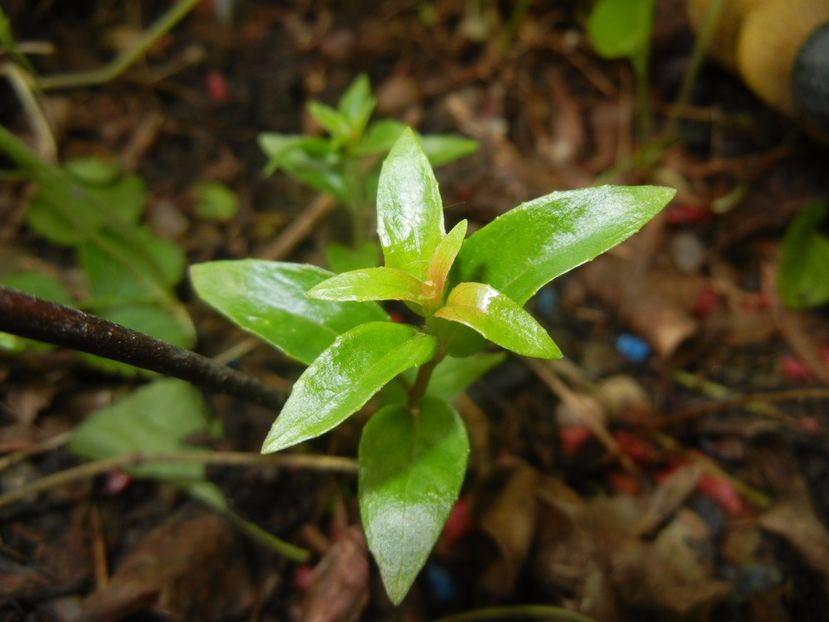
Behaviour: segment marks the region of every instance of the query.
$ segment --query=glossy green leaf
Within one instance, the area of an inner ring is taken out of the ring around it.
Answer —
[[[474,152],[478,147],[478,142],[474,140],[460,136],[448,135],[421,135],[420,137],[423,150],[432,166],[437,167],[467,156]]]
[[[328,267],[335,273],[340,273],[364,268],[377,267],[380,261],[381,252],[378,244],[372,240],[366,240],[354,249],[338,243],[332,243],[325,247],[325,256]]]
[[[352,83],[341,97],[338,103],[338,111],[341,117],[345,119],[349,129],[350,138],[354,139],[362,135],[376,103],[371,94],[371,88],[369,78],[364,74],[360,74]]]
[[[443,319],[460,323],[478,332],[487,339],[511,351],[527,356],[543,358],[560,358],[562,354],[544,328],[526,311],[511,299],[489,285],[478,283],[461,283],[450,292],[447,298],[446,305],[435,312],[435,316]]]
[[[448,402],[454,399],[469,387],[475,381],[491,369],[504,361],[506,355],[502,352],[496,353],[484,353],[462,358],[447,356],[436,366],[427,388],[427,394],[444,400]]]
[[[674,189],[652,186],[603,186],[594,188],[553,193],[525,203],[503,214],[475,233],[466,240],[455,263],[452,282],[470,281],[487,283],[522,305],[544,285],[558,276],[590,260],[621,242],[637,231],[666,205],[676,193]]]
[[[314,101],[310,101],[307,108],[312,117],[333,137],[343,139],[349,136],[350,130],[349,122],[336,110],[324,104]]]
[[[478,352],[487,345],[487,340],[477,332],[466,326],[453,321],[448,321],[432,315],[425,320],[429,333],[435,335],[441,343],[445,345],[447,354],[453,357],[463,358],[468,357]]]
[[[291,394],[264,441],[262,453],[272,453],[320,435],[336,426],[362,407],[373,395],[396,376],[409,368],[423,364],[433,356],[437,342],[433,337],[419,332],[412,326],[387,322],[370,322],[357,327],[342,335],[310,365],[295,383]]]
[[[218,429],[216,422],[210,422],[201,393],[188,383],[175,379],[160,379],[142,387],[113,404],[97,410],[73,430],[69,448],[72,453],[88,459],[96,460],[133,452],[142,453],[163,453],[200,449],[185,442],[193,435],[216,434]],[[166,462],[127,468],[134,475],[188,483],[203,481],[205,477],[204,466],[198,463]]]
[[[236,215],[239,209],[239,197],[232,189],[219,182],[201,182],[194,185],[193,192],[195,196],[194,211],[197,216],[204,219],[222,222],[230,220]]]
[[[460,491],[465,473],[469,450],[469,442],[463,423],[457,413],[442,401],[428,396],[423,399],[417,416],[412,416],[403,406],[388,406],[376,413],[364,427],[359,448],[359,473],[358,488],[361,514],[368,545],[378,565],[385,588],[392,602],[398,604],[403,600],[437,540]]]
[[[632,57],[646,45],[650,36],[653,7],[653,0],[599,0],[588,18],[587,31],[591,44],[599,54],[607,58]]]
[[[778,274],[778,287],[781,300],[789,307],[799,309],[818,306],[829,302],[829,237],[821,233],[820,227],[829,213],[829,208],[826,204],[816,203],[802,208],[788,227],[781,246]]]
[[[321,300],[344,301],[365,301],[402,300],[414,302],[420,302],[422,295],[422,283],[408,273],[398,269],[382,267],[376,267],[351,271],[336,275],[320,283],[307,292],[309,297]]]
[[[401,135],[383,164],[377,193],[378,234],[383,250],[386,266],[404,270],[423,280],[432,254],[445,233],[441,200],[436,179],[413,131],[407,128]]]
[[[306,364],[310,363],[334,341],[337,336],[362,323],[387,319],[386,315],[378,305],[372,303],[334,302],[315,300],[307,297],[306,291],[333,275],[329,272],[311,265],[252,260],[218,261],[193,265],[190,270],[192,283],[200,298],[245,330],[258,336],[292,357]]]
[[[436,298],[435,302],[439,302],[442,296],[448,276],[450,270],[463,243],[467,229],[467,220],[462,220],[440,241],[432,256],[427,270],[426,283],[430,284]]]

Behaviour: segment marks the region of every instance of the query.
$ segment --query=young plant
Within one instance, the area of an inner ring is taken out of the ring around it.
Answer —
[[[420,141],[412,130],[404,130],[382,166],[377,197],[377,229],[386,265],[334,275],[314,266],[249,260],[209,262],[191,267],[192,282],[200,297],[246,330],[258,335],[307,366],[264,441],[262,453],[276,452],[326,433],[363,407],[383,387],[383,405],[366,424],[359,445],[359,502],[366,536],[390,598],[396,604],[403,599],[428,556],[461,489],[469,446],[464,424],[450,402],[471,381],[498,360],[478,353],[485,339],[521,355],[557,359],[562,354],[544,328],[522,307],[549,280],[591,259],[634,233],[670,200],[675,191],[659,187],[604,187],[554,193],[520,205],[465,239],[465,220],[446,233],[438,185]],[[423,319],[417,326],[391,322],[376,301],[402,301]]]
[[[829,208],[826,203],[813,203],[803,207],[789,225],[781,245],[778,272],[778,290],[780,298],[786,306],[795,309],[801,309],[820,306],[829,302],[829,236],[822,233],[821,228],[826,221]]]
[[[654,0],[599,0],[588,17],[587,30],[591,44],[600,55],[610,59],[627,58],[631,63],[636,78],[637,98],[637,106],[639,113],[639,130],[642,138],[646,138],[650,132],[651,117],[648,93],[648,61],[654,4]]]
[[[146,201],[146,190],[143,180],[136,175],[122,173],[119,169],[96,158],[84,158],[70,161],[59,167],[44,161],[4,128],[0,127],[0,149],[37,188],[27,208],[25,220],[30,229],[55,245],[72,248],[85,277],[87,294],[77,303],[103,317],[181,347],[191,347],[195,342],[195,331],[189,316],[172,289],[183,275],[186,264],[183,251],[170,241],[160,238],[140,222]],[[47,275],[5,274],[0,269],[0,281],[32,294],[63,303],[73,301],[59,283]],[[109,371],[135,373],[136,369],[84,354],[87,360]]]
[[[350,216],[352,231],[352,248],[333,243],[326,251],[326,260],[336,272],[359,267],[372,267],[377,265],[379,250],[374,242],[367,240],[376,194],[380,162],[406,127],[399,121],[388,119],[368,123],[376,103],[367,76],[359,75],[340,98],[336,109],[314,100],[308,104],[308,112],[327,133],[326,137],[264,133],[259,135],[259,144],[269,159],[266,171],[269,175],[281,169],[305,185],[332,196],[346,207]],[[433,166],[438,166],[468,155],[478,147],[476,141],[453,135],[432,135],[421,137],[422,146]]]

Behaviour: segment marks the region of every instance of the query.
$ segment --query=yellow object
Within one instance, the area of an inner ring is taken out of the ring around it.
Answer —
[[[824,54],[829,36],[829,0],[723,0],[721,12],[708,53],[727,68],[739,74],[752,91],[770,106],[787,115],[805,122],[809,127],[824,126],[829,118],[829,54]],[[692,26],[698,31],[702,25],[709,0],[687,0],[688,15]],[[800,53],[808,47],[809,53]]]

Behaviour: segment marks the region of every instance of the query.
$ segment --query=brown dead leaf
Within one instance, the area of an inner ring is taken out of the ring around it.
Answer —
[[[235,533],[225,520],[213,514],[190,519],[171,519],[147,534],[123,560],[109,583],[86,599],[83,613],[78,622],[110,622],[150,609],[157,613],[184,620],[223,620],[249,607],[252,601],[251,581],[247,569],[239,555]]]
[[[503,596],[512,592],[515,581],[526,559],[535,531],[537,509],[536,488],[538,481],[538,474],[533,468],[522,462],[517,462],[494,500],[485,510],[480,522],[481,530],[487,534],[498,547],[499,557],[484,573],[481,580],[486,590],[497,596]]]
[[[640,535],[646,534],[655,529],[671,516],[685,501],[694,490],[703,472],[702,466],[697,463],[691,463],[677,469],[663,481],[649,499],[646,509],[636,528],[636,533]]]
[[[789,543],[809,566],[823,576],[828,591],[829,589],[829,534],[815,512],[805,483],[799,478],[794,478],[791,483],[789,497],[773,505],[771,509],[759,518],[758,523],[762,528],[780,537]]]
[[[679,275],[652,271],[643,274],[642,278],[619,279],[619,274],[629,274],[629,267],[623,259],[605,254],[582,268],[578,273],[590,293],[599,298],[610,307],[616,309],[621,320],[646,339],[660,356],[667,357],[685,340],[697,332],[697,324],[688,311],[691,305],[684,302],[686,285],[691,289],[691,275]]]
[[[369,566],[364,535],[359,527],[353,526],[346,529],[341,539],[334,544],[313,571],[312,582],[303,602],[301,621],[306,622],[351,622],[359,618],[369,599]]]

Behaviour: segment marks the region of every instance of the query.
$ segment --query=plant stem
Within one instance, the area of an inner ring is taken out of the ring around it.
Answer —
[[[420,367],[414,383],[413,383],[408,392],[408,406],[413,412],[418,403],[425,393],[433,372],[436,367],[445,356],[445,350],[439,349],[438,353],[429,361]]]
[[[10,492],[0,495],[0,507],[4,507],[32,495],[38,494],[72,482],[91,478],[115,469],[125,469],[151,463],[168,462],[191,462],[205,464],[231,466],[274,466],[287,468],[352,473],[356,473],[356,460],[344,457],[308,454],[290,454],[262,455],[257,453],[206,451],[181,451],[175,452],[142,454],[138,453],[123,454],[82,464],[41,478]]]
[[[74,72],[57,74],[40,78],[37,83],[37,87],[44,91],[48,90],[97,85],[105,83],[117,77],[147,52],[161,37],[169,31],[193,9],[199,0],[179,0],[174,5],[147,29],[136,43],[119,54],[110,62],[102,67],[88,71]]]
[[[688,103],[704,57],[717,26],[723,5],[722,0],[710,0],[707,4],[702,26],[694,46],[690,62],[683,79],[667,129],[668,133],[674,133],[683,110]]]
[[[100,356],[192,382],[216,392],[225,393],[270,407],[279,408],[283,402],[282,396],[257,380],[214,362],[203,356],[153,338],[115,323],[75,309],[43,300],[0,285],[0,330],[22,337],[34,339]]]

